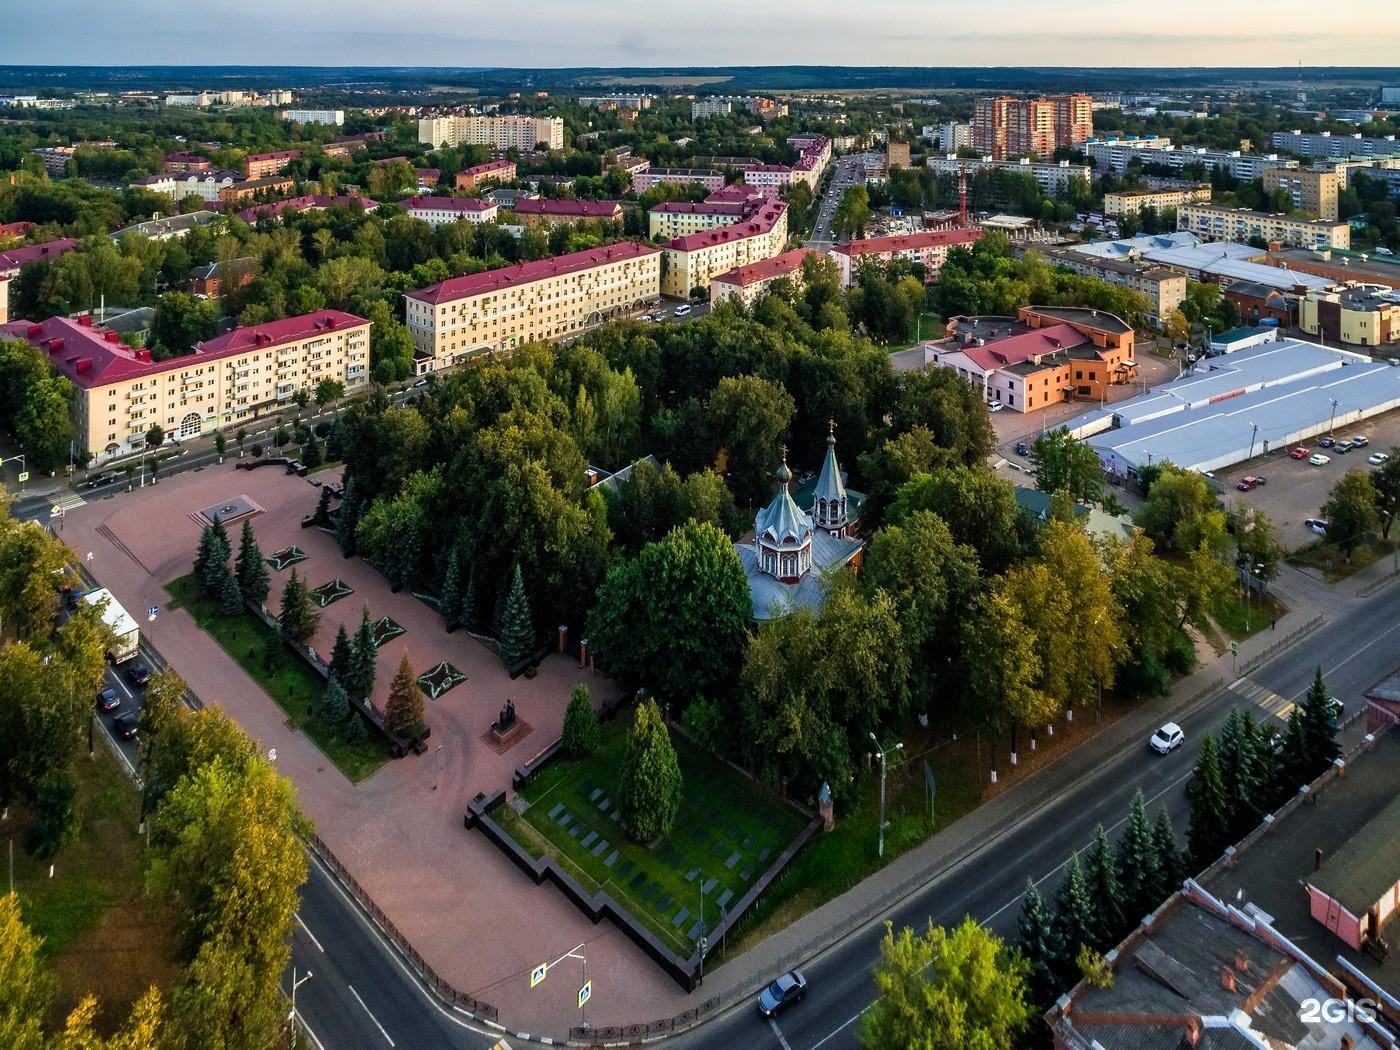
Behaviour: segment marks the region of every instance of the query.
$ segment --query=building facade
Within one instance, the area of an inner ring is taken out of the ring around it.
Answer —
[[[1400,342],[1400,292],[1380,285],[1362,285],[1333,291],[1311,291],[1300,301],[1299,324],[1303,331],[1331,343],[1362,348],[1391,346]]]
[[[722,172],[712,169],[650,168],[632,175],[632,191],[639,195],[656,186],[665,183],[680,185],[697,184],[712,192],[722,189],[725,184],[725,178]]]
[[[707,97],[691,102],[691,118],[693,122],[720,115],[728,115],[732,109],[732,103],[727,99],[716,97]]]
[[[512,211],[523,225],[551,228],[586,221],[609,222],[621,223],[624,211],[618,201],[604,201],[534,198],[519,200]]]
[[[1300,130],[1274,132],[1271,136],[1271,148],[1310,158],[1322,158],[1345,159],[1351,157],[1387,156],[1400,153],[1400,141],[1394,136],[1370,137],[1359,134],[1349,135],[1334,135],[1329,132],[1304,132]]]
[[[925,279],[930,281],[935,278],[950,249],[959,246],[969,246],[983,235],[979,229],[951,229],[912,234],[855,240],[834,246],[830,254],[837,266],[843,288],[849,288],[854,282],[861,265],[869,261],[888,262],[895,258],[904,259],[922,265],[925,269]]]
[[[806,248],[799,248],[759,262],[736,268],[712,278],[710,286],[710,300],[713,305],[731,298],[749,307],[765,294],[774,280],[787,279],[798,290],[804,283],[803,264],[807,257],[822,258],[822,253]]]
[[[1187,203],[1210,203],[1212,191],[1210,185],[1204,185],[1177,189],[1143,190],[1128,190],[1104,193],[1104,215],[1109,216],[1137,216],[1147,207],[1160,212],[1165,209],[1175,209]]]
[[[220,189],[218,199],[223,202],[233,203],[252,199],[260,194],[277,195],[291,192],[295,185],[295,180],[289,176],[271,176],[260,178],[251,178],[235,182]]]
[[[516,181],[517,169],[515,162],[507,159],[497,159],[459,171],[455,179],[455,188],[460,191],[472,192],[480,187]]]
[[[708,290],[713,276],[781,254],[787,243],[787,205],[782,201],[766,200],[732,225],[679,237],[666,244],[664,270],[661,286],[662,294],[677,298],[687,298],[695,288]]]
[[[1252,238],[1269,243],[1276,242],[1287,246],[1317,248],[1350,248],[1350,229],[1349,224],[1280,214],[1272,214],[1212,205],[1192,204],[1178,208],[1178,229],[1191,232],[1207,241],[1249,242]]]
[[[936,144],[941,151],[950,154],[962,149],[971,148],[973,144],[973,127],[971,123],[949,122],[938,126]]]
[[[1341,180],[1335,170],[1290,169],[1272,168],[1263,171],[1262,180],[1264,189],[1269,192],[1282,191],[1288,194],[1295,208],[1302,212],[1320,219],[1334,221],[1338,220],[1338,194]]]
[[[244,177],[235,172],[206,170],[181,173],[164,173],[147,177],[136,181],[131,185],[167,195],[176,204],[188,197],[196,197],[206,202],[220,201],[224,191],[245,181]]]
[[[417,349],[418,371],[423,373],[461,363],[486,353],[508,350],[525,342],[551,340],[575,334],[597,323],[640,310],[660,296],[661,250],[639,243],[625,242],[536,262],[519,264],[452,279],[405,295],[406,322]]]
[[[501,149],[514,148],[533,152],[541,142],[550,150],[561,150],[564,144],[564,123],[561,117],[534,117],[522,115],[491,116],[473,115],[450,115],[419,119],[418,141],[436,148],[443,146],[481,145]]]
[[[344,110],[308,109],[289,109],[281,112],[281,119],[302,124],[342,125],[344,121]]]
[[[1187,289],[1187,276],[1164,267],[1133,259],[1096,258],[1071,251],[1063,251],[1050,254],[1052,264],[1065,267],[1082,276],[1097,278],[1115,286],[1122,287],[1146,296],[1152,307],[1153,320],[1159,324],[1184,301]]]
[[[1097,169],[1122,173],[1135,157],[1142,165],[1157,165],[1178,173],[1189,167],[1199,166],[1206,174],[1218,170],[1228,172],[1232,177],[1247,181],[1261,178],[1265,170],[1276,167],[1297,168],[1298,162],[1275,154],[1261,155],[1237,150],[1231,151],[1173,146],[1169,138],[1130,138],[1088,141],[1083,145],[1086,155]]]
[[[748,209],[747,202],[733,201],[706,202],[663,202],[648,211],[649,236],[670,239],[729,225],[737,221]]]
[[[302,150],[284,150],[248,155],[244,160],[245,173],[248,178],[262,178],[279,174],[295,160],[302,156]]]
[[[1019,99],[1008,96],[987,97],[975,99],[972,126],[972,147],[995,160],[1026,156],[1050,156],[1059,147],[1077,148],[1092,136],[1092,98],[1086,94],[1077,93],[1030,99]]]
[[[491,222],[497,220],[498,206],[484,199],[470,198],[417,196],[397,202],[411,217],[423,220],[433,226],[437,226],[463,220],[472,223]]]
[[[1066,191],[1073,180],[1078,179],[1088,184],[1093,170],[1086,165],[1075,165],[1066,160],[1058,162],[1038,163],[1024,158],[1017,161],[997,161],[990,157],[976,158],[958,157],[955,153],[942,156],[930,156],[925,158],[925,166],[940,174],[955,175],[965,169],[970,174],[989,171],[1007,171],[1031,175],[1046,193],[1054,193]]]

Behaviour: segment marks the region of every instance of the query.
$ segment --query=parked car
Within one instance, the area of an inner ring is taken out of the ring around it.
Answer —
[[[1016,442],[1015,450],[1018,455],[1029,457],[1031,454],[1031,447],[1027,442],[1023,441]]]
[[[683,305],[678,307],[673,311],[673,315],[677,317],[688,315],[693,308],[689,305]]]
[[[1363,448],[1369,446],[1369,438],[1363,435],[1358,435],[1350,438],[1351,448]]]
[[[1345,706],[1343,702],[1336,697],[1329,697],[1327,701],[1329,713],[1334,723],[1340,722],[1345,712]]]
[[[1291,450],[1289,454],[1291,458],[1298,460],[1305,459],[1311,454],[1311,450],[1303,446],[1298,446]]]
[[[1336,454],[1345,454],[1349,452],[1353,446],[1349,440],[1343,440],[1335,443],[1332,450]]]
[[[1151,750],[1159,754],[1166,754],[1184,745],[1184,733],[1178,725],[1172,722],[1168,722],[1154,732],[1149,740],[1148,745]]]
[[[138,719],[133,713],[123,713],[115,717],[113,724],[115,730],[122,739],[130,740],[135,739],[138,734]]]
[[[1236,488],[1240,491],[1246,492],[1265,484],[1265,479],[1257,476],[1245,476],[1237,483]]]
[[[106,687],[99,691],[97,695],[97,705],[99,709],[105,712],[109,712],[119,707],[121,702],[120,697],[112,688]]]
[[[1003,408],[1003,404],[998,400],[988,401],[988,410],[993,413],[1001,411]]]
[[[1313,453],[1308,460],[1309,464],[1316,466],[1324,465],[1330,462],[1330,457],[1317,453]]]
[[[149,667],[143,663],[137,662],[128,667],[125,672],[126,677],[131,684],[138,687],[143,687],[149,682],[151,674]]]
[[[1304,521],[1304,526],[1317,535],[1325,536],[1329,527],[1329,523],[1323,519],[1309,518]]]
[[[1378,466],[1384,464],[1389,458],[1388,453],[1378,452],[1370,455],[1367,461],[1369,465]]]
[[[807,990],[807,982],[801,971],[793,970],[782,975],[769,984],[759,995],[759,1011],[764,1017],[771,1018],[805,997]]]
[[[1336,441],[1331,435],[1321,437],[1318,441],[1319,446],[1323,448],[1331,448]]]

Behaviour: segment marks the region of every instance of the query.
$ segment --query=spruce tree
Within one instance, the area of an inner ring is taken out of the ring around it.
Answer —
[[[682,791],[682,774],[659,707],[654,699],[648,697],[638,705],[628,738],[619,791],[619,802],[625,827],[634,839],[640,842],[650,842],[669,834],[679,809]]]
[[[507,668],[513,668],[525,660],[533,653],[535,641],[530,612],[520,567],[517,562],[509,594],[502,615],[499,643],[500,656]]]
[[[1190,821],[1188,831],[1188,844],[1192,863],[1201,869],[1215,861],[1230,841],[1230,810],[1221,771],[1219,755],[1215,738],[1206,732],[1193,771],[1193,776],[1187,791],[1190,804]]]
[[[301,462],[308,468],[315,468],[320,466],[324,460],[321,443],[312,433],[301,446]]]
[[[343,492],[339,507],[335,530],[335,537],[343,555],[350,556],[357,552],[356,531],[359,523],[360,513],[359,501],[355,489],[353,478],[345,480]]]
[[[325,525],[330,523],[329,509],[332,498],[330,487],[322,485],[317,506],[313,516],[313,521],[319,525]]]
[[[1117,864],[1124,905],[1124,916],[1127,923],[1135,923],[1154,910],[1161,899],[1159,885],[1160,879],[1158,858],[1152,828],[1145,811],[1145,797],[1140,787],[1134,794],[1130,807],[1130,813],[1117,846]]]
[[[423,722],[424,710],[423,694],[419,688],[411,668],[408,655],[405,650],[398,669],[392,681],[386,707],[386,726],[390,732],[400,737],[411,738],[416,736]]]
[[[321,718],[324,723],[331,726],[342,725],[350,714],[350,707],[348,697],[344,688],[337,679],[331,677],[322,695]]]
[[[587,685],[580,683],[574,687],[565,713],[562,730],[562,740],[565,748],[572,757],[584,757],[596,751],[601,741],[601,729],[598,717],[592,705]]]
[[[1120,884],[1115,855],[1102,823],[1096,826],[1093,840],[1085,858],[1085,875],[1087,888],[1093,905],[1092,924],[1095,939],[1091,946],[1099,951],[1106,951],[1120,941],[1124,932],[1123,894]]]
[[[328,670],[331,677],[340,681],[343,687],[348,688],[347,683],[353,682],[354,660],[354,650],[343,622],[338,628],[336,637],[332,649]]]
[[[374,641],[373,628],[368,607],[364,606],[362,610],[362,620],[352,643],[353,659],[351,663],[351,673],[345,684],[352,696],[360,699],[368,697],[372,694],[376,673],[377,651]]]
[[[217,600],[221,594],[223,578],[231,551],[227,535],[217,515],[202,533],[196,561],[196,569],[199,586],[204,594]]]
[[[212,544],[213,553],[210,572],[214,572],[218,566],[226,566],[232,553],[231,543],[220,517],[216,513],[211,524]],[[216,585],[219,581],[219,577],[216,575],[210,578]]]
[[[1056,976],[1062,965],[1051,914],[1033,880],[1028,879],[1018,922],[1019,947],[1030,964],[1028,982],[1033,1003],[1040,1009],[1048,1009],[1061,992],[1061,986]]]
[[[364,719],[358,712],[351,710],[345,722],[344,737],[347,743],[354,745],[364,742],[367,736]]]
[[[1300,706],[1304,745],[1307,761],[1306,780],[1310,781],[1323,772],[1342,753],[1336,739],[1338,719],[1332,708],[1320,665],[1315,671],[1315,677]]]
[[[270,576],[263,556],[252,529],[250,521],[245,521],[241,531],[239,552],[235,560],[235,573],[241,593],[247,600],[259,605],[265,602],[270,592]]]
[[[440,592],[440,612],[447,626],[451,628],[460,622],[462,592],[461,587],[461,575],[459,544],[453,543],[449,549]]]
[[[465,583],[460,604],[459,616],[461,625],[470,628],[476,625],[478,604],[477,599],[475,566],[470,564],[465,568]]]
[[[1247,724],[1244,713],[1238,708],[1233,708],[1222,726],[1219,747],[1220,770],[1227,806],[1227,824],[1231,838],[1239,838],[1257,823],[1265,808],[1258,773],[1258,762],[1255,752],[1256,741],[1251,726]]]
[[[1180,889],[1187,875],[1187,865],[1178,844],[1170,814],[1164,806],[1160,811],[1153,829],[1153,837],[1158,866],[1157,875],[1157,905]]]
[[[294,567],[283,591],[279,622],[283,637],[293,643],[302,644],[314,634],[320,618],[313,607],[307,588]]]
[[[421,535],[416,522],[409,521],[390,535],[384,556],[385,562],[384,571],[391,584],[400,588],[410,587],[416,581],[421,554]]]
[[[1071,856],[1055,896],[1055,909],[1052,924],[1058,950],[1057,975],[1066,986],[1077,980],[1075,961],[1081,945],[1094,943],[1094,927],[1093,904],[1078,854],[1074,852]]]
[[[206,581],[209,576],[209,567],[213,560],[214,540],[212,527],[207,524],[202,528],[193,567],[193,573],[196,585],[202,593],[206,588]]]
[[[284,647],[283,637],[280,630],[267,630],[264,635],[263,663],[265,671],[270,674],[276,669]]]
[[[234,574],[225,566],[222,580],[219,585],[218,599],[220,612],[226,616],[236,615],[244,610],[243,596]]]

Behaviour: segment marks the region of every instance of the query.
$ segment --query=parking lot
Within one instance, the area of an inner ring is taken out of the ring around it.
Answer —
[[[1369,438],[1369,446],[1339,455],[1319,446],[1316,439],[1308,440],[1306,448],[1329,457],[1327,464],[1313,466],[1305,459],[1291,459],[1288,449],[1280,449],[1214,473],[1224,490],[1222,497],[1227,507],[1250,505],[1262,510],[1274,522],[1279,539],[1288,550],[1301,546],[1316,538],[1304,526],[1305,519],[1320,516],[1320,509],[1336,483],[1348,469],[1374,470],[1367,462],[1368,456],[1376,452],[1392,453],[1400,443],[1400,412],[1390,412],[1356,425],[1338,429],[1336,436],[1339,440],[1360,434]],[[1241,478],[1250,475],[1265,477],[1266,483],[1245,494],[1236,487]]]

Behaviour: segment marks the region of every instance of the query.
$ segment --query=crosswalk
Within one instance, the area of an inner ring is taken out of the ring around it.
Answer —
[[[56,517],[62,512],[73,510],[85,505],[86,500],[75,491],[67,490],[55,498],[51,503]]]
[[[1293,701],[1279,695],[1250,680],[1246,677],[1238,680],[1231,685],[1230,690],[1244,698],[1265,712],[1286,722],[1295,705]]]

